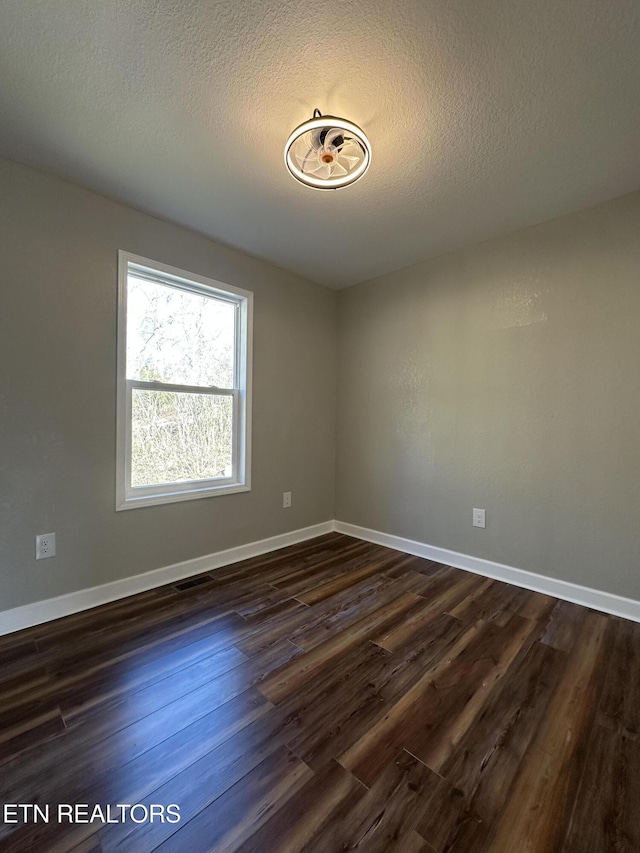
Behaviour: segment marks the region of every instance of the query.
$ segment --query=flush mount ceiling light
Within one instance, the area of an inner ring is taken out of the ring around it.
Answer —
[[[363,176],[369,167],[371,159],[371,146],[365,134],[357,125],[344,119],[333,116],[323,116],[317,108],[312,118],[295,129],[287,141],[284,154],[286,166],[292,175],[303,184],[317,189],[334,190],[353,184]]]

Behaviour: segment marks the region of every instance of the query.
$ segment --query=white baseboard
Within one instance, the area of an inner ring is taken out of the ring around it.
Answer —
[[[448,565],[585,606],[603,612],[640,622],[640,601],[635,600],[461,553],[336,520],[329,521],[203,556],[98,586],[0,612],[0,636],[30,627],[167,584],[171,583],[320,536],[333,531]]]
[[[640,601],[546,576],[412,540],[339,521],[334,521],[334,530],[340,533],[465,570],[491,578],[575,603],[600,611],[622,617],[640,623]]]
[[[333,520],[322,523],[192,559],[112,582],[0,612],[0,636],[11,633],[151,589],[298,543],[334,531]]]

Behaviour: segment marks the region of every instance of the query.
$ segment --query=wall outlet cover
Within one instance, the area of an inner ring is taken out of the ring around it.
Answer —
[[[474,508],[473,511],[473,527],[484,528],[486,527],[486,517],[484,509]]]
[[[47,534],[41,534],[36,536],[35,541],[36,560],[44,559],[56,556],[56,542],[55,533],[49,533]]]

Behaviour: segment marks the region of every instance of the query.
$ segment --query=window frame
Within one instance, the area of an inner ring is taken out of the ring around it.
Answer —
[[[252,378],[253,300],[252,292],[121,250],[118,254],[117,365],[116,436],[116,511],[249,491],[251,487],[251,404]],[[223,389],[212,386],[192,386],[173,383],[126,379],[128,274],[132,268],[147,278],[185,291],[217,298],[235,304],[235,348],[233,389]],[[135,387],[144,390],[160,390],[233,397],[233,467],[235,474],[232,478],[195,480],[135,487],[131,485],[132,398]]]

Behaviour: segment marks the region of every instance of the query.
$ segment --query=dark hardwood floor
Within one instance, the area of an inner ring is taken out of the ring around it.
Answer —
[[[344,536],[332,534],[305,543],[13,635],[0,639],[0,805],[36,803],[50,808],[51,820],[0,826],[0,850],[148,853],[223,851],[319,851],[399,851],[409,853],[599,853],[640,851],[640,625]],[[178,804],[181,822],[58,823],[57,805]]]

